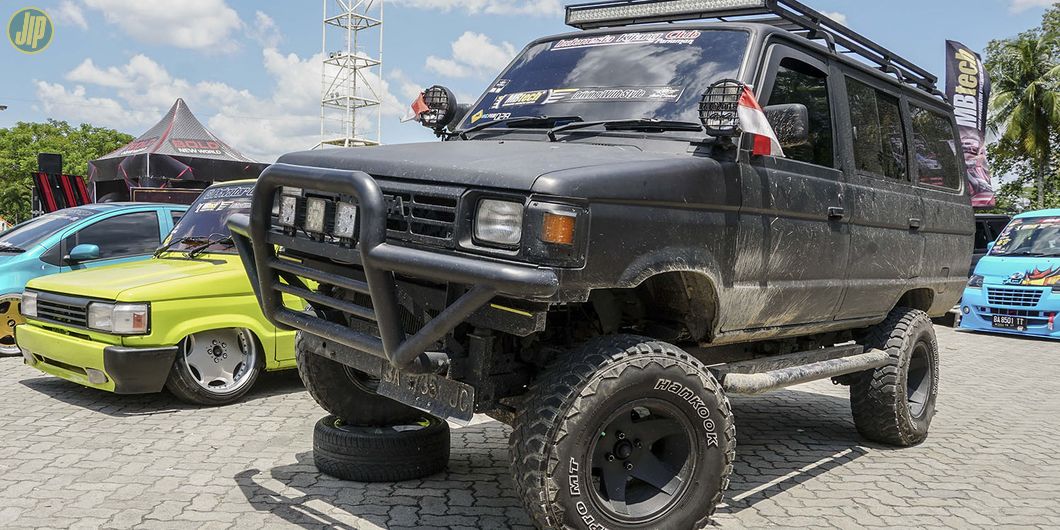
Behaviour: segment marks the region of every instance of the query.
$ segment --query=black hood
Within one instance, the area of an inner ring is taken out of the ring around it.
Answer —
[[[664,167],[696,165],[716,162],[690,157],[686,153],[676,154],[643,151],[633,146],[510,140],[498,141],[475,140],[392,145],[376,147],[306,151],[284,155],[277,162],[297,165],[363,171],[377,177],[460,184],[474,187],[565,194],[565,187],[552,178],[541,179],[542,176],[565,174],[584,174],[619,173],[619,168],[650,167],[655,172]],[[611,171],[601,171],[607,165]]]

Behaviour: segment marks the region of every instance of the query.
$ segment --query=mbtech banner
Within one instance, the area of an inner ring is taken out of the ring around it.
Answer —
[[[961,139],[961,147],[966,161],[967,175],[974,208],[990,208],[995,206],[996,200],[986,154],[986,134],[987,112],[991,89],[989,76],[984,67],[981,57],[966,46],[956,41],[946,41],[947,63],[947,96],[955,108],[955,115]]]

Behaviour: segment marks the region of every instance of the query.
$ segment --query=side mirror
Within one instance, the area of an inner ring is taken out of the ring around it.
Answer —
[[[802,104],[782,104],[768,106],[762,109],[773,128],[782,147],[786,148],[800,146],[809,142],[809,120],[807,107]]]
[[[457,102],[454,93],[445,86],[435,85],[425,90],[421,97],[422,103],[428,108],[420,113],[418,119],[423,126],[433,130],[437,134],[441,135],[445,128],[455,123],[460,106]]]
[[[65,262],[74,263],[95,260],[100,258],[100,249],[97,245],[91,244],[81,244],[74,247],[64,259]]]
[[[992,251],[996,243],[997,242],[991,241],[993,242],[989,242],[986,247],[988,253]]]

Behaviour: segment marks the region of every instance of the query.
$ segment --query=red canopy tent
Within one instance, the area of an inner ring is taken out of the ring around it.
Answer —
[[[195,117],[182,99],[177,99],[164,118],[132,142],[117,150],[89,163],[89,183],[96,201],[128,200],[130,187],[202,189],[214,182],[256,178],[268,165],[256,162],[228,145],[211,132]]]

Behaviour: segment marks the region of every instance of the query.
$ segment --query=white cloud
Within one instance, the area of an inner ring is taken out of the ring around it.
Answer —
[[[848,20],[846,14],[839,12],[824,12],[823,14],[828,17],[843,25],[848,25]]]
[[[1015,13],[1019,13],[1031,9],[1041,7],[1050,7],[1056,4],[1056,0],[1010,0],[1010,10]]]
[[[268,15],[261,11],[256,11],[254,21],[252,25],[248,25],[246,29],[247,36],[259,43],[264,48],[276,48],[282,40],[282,35],[274,19]]]
[[[86,6],[101,12],[108,23],[115,25],[137,40],[152,44],[165,44],[188,49],[225,52],[234,50],[237,45],[230,35],[244,25],[235,10],[228,6],[224,0],[183,0],[179,2],[150,2],[139,0],[82,0]]]
[[[171,75],[164,66],[142,54],[134,56],[125,64],[101,67],[88,58],[66,75],[66,80],[73,84],[72,88],[56,83],[35,81],[37,97],[44,112],[72,121],[81,121],[114,128],[133,134],[139,134],[158,121],[178,97],[182,97],[208,128],[239,151],[263,162],[271,162],[282,153],[311,148],[319,141],[320,125],[319,101],[322,58],[320,54],[304,58],[294,54],[283,54],[272,47],[262,50],[262,65],[272,81],[271,87],[263,91],[245,89],[216,81],[193,82]],[[390,82],[366,74],[365,79],[378,94],[384,119],[393,119],[403,115],[406,105],[391,93]],[[394,80],[405,92],[409,81],[397,76]],[[368,130],[359,127],[359,134],[369,134]]]
[[[435,56],[428,56],[426,63],[427,69],[444,76],[456,78],[475,76],[483,76],[494,74],[506,66],[516,54],[517,50],[511,43],[505,42],[498,44],[493,44],[487,35],[467,31],[451,44],[452,58],[442,58]]]
[[[76,26],[82,29],[87,29],[88,26],[81,7],[70,0],[63,0],[54,12],[54,15],[57,22]]]
[[[391,0],[392,3],[423,9],[449,11],[460,9],[472,14],[523,15],[536,15],[553,16],[563,12],[563,3],[559,0]]]

